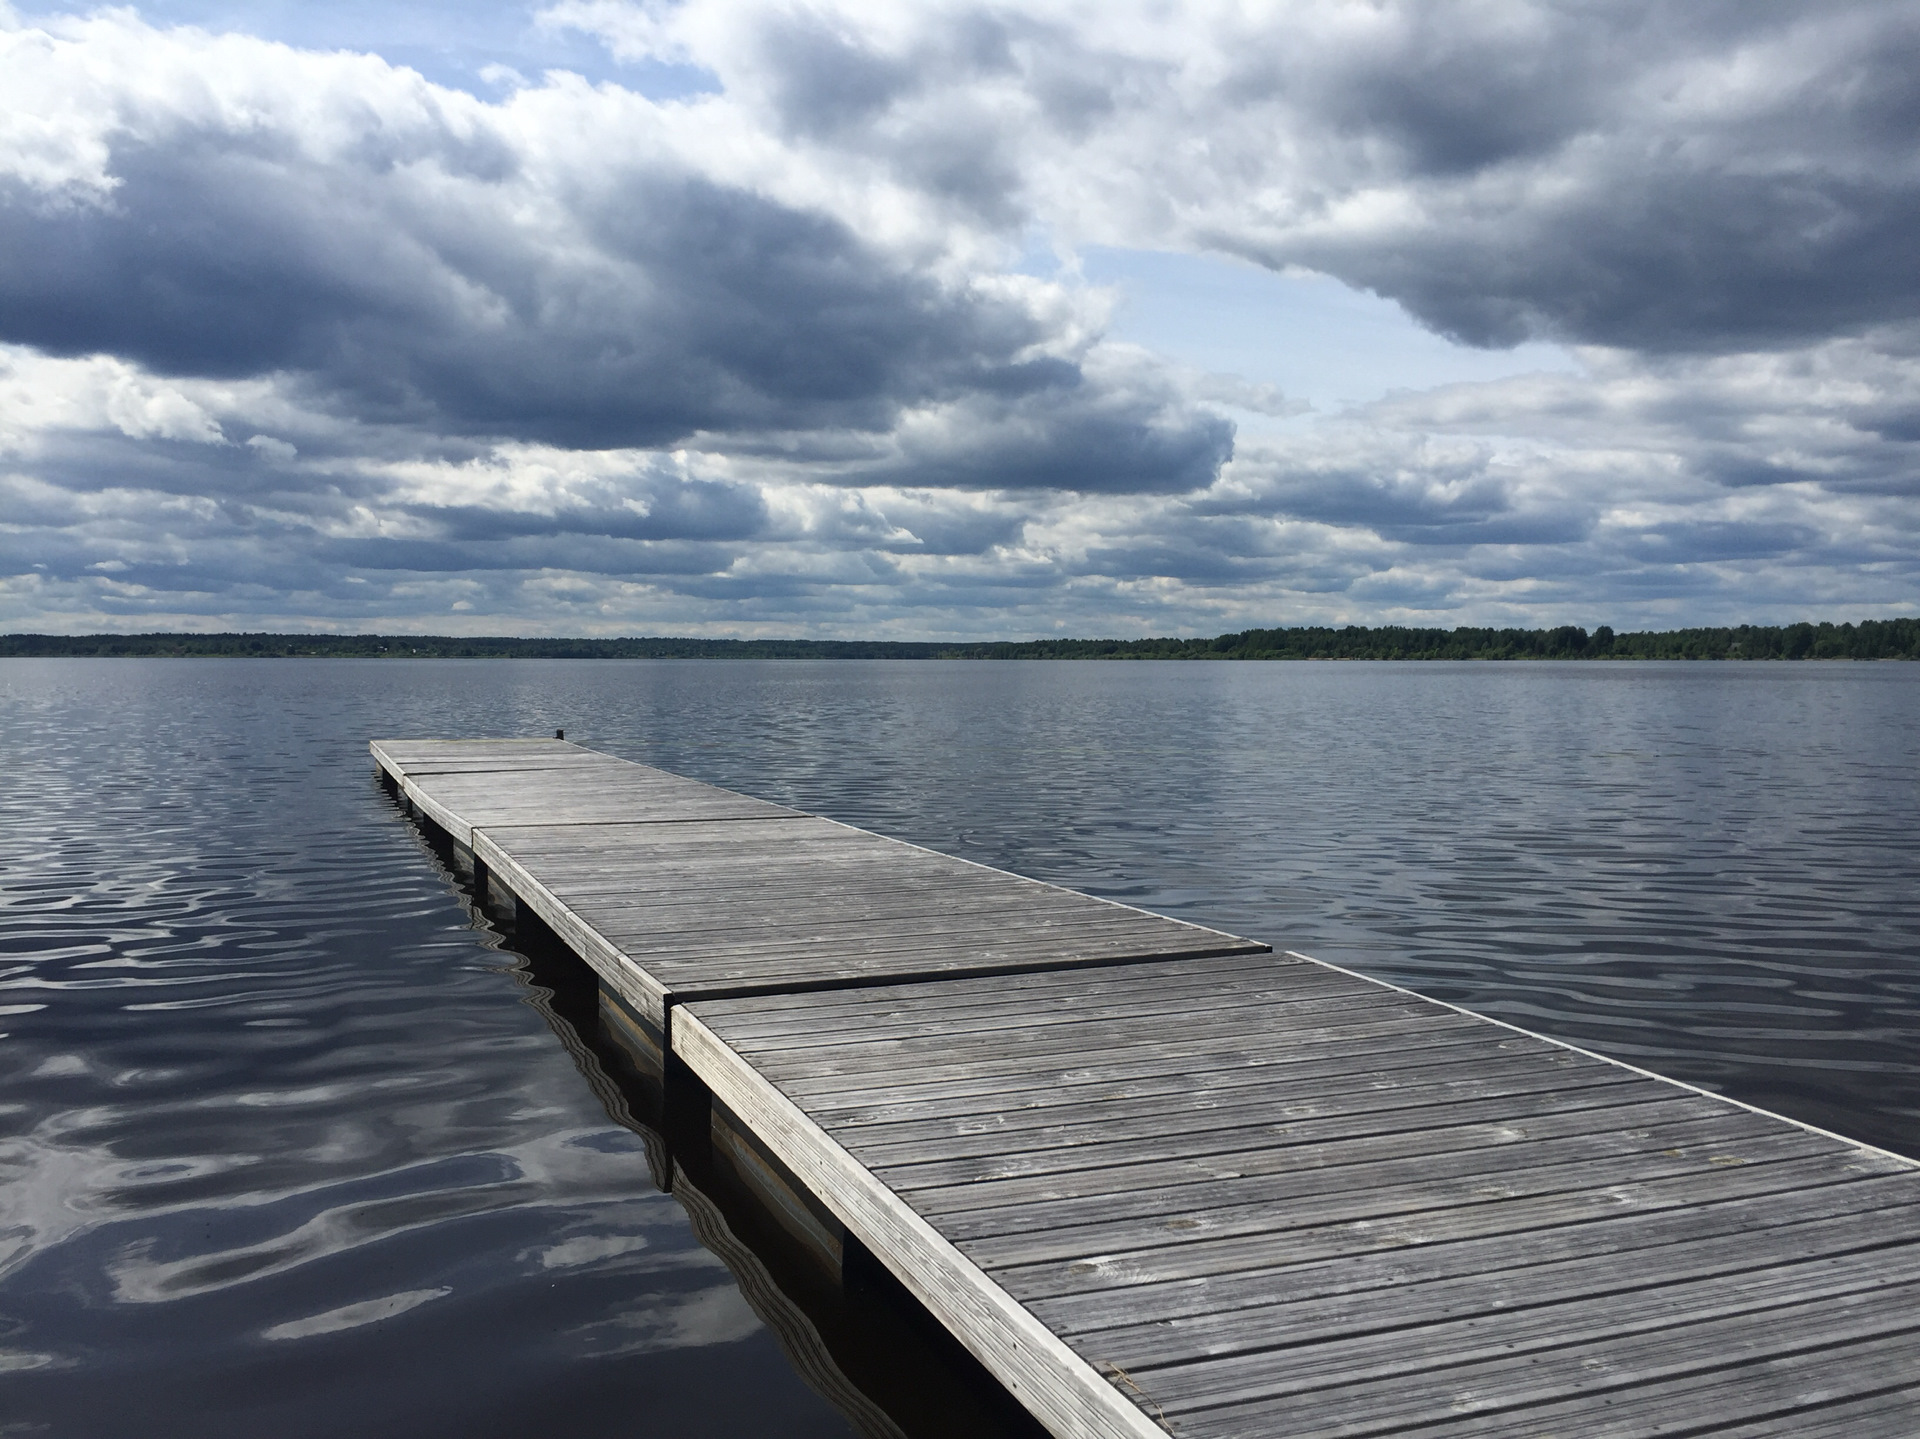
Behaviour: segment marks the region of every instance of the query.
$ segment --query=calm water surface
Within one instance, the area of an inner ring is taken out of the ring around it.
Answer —
[[[839,1435],[850,1421],[801,1381],[722,1263],[651,1179],[641,1139],[612,1120],[536,1005],[526,972],[371,778],[369,736],[551,734],[990,863],[1266,939],[1912,1154],[1920,1141],[1920,666],[999,664],[772,662],[25,661],[0,661],[0,1369],[0,1433],[75,1435]]]

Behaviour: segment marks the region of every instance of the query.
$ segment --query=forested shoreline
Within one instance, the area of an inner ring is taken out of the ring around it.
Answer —
[[[1920,617],[1843,623],[1719,627],[1616,633],[1609,626],[1532,629],[1301,626],[1248,630],[1210,638],[1054,639],[1030,641],[938,642],[771,639],[458,637],[421,635],[249,633],[187,634],[0,635],[0,657],[106,657],[571,658],[604,659],[659,658],[1230,660],[1920,660]]]

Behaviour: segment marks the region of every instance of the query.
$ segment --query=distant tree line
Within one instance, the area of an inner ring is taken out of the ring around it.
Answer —
[[[1151,659],[1216,660],[1360,659],[1369,660],[1689,660],[1920,659],[1920,617],[1880,621],[1684,629],[1617,634],[1604,624],[1591,632],[1575,625],[1542,630],[1460,627],[1449,630],[1395,626],[1297,627],[1249,630],[1208,639],[1056,640],[965,643],[872,641],[661,638],[561,639],[479,637],[282,634],[101,634],[78,636],[0,635],[0,657],[154,656],[183,657],[561,658]]]

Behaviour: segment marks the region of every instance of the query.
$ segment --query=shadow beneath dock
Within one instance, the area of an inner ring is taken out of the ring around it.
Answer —
[[[542,922],[476,869],[471,853],[409,804],[382,775],[384,791],[408,817],[474,918],[500,952],[610,1118],[642,1140],[655,1185],[680,1202],[699,1241],[726,1265],[751,1308],[774,1335],[796,1372],[868,1439],[1045,1439],[1046,1432],[866,1249],[662,1047],[661,1036],[604,988],[594,971]]]

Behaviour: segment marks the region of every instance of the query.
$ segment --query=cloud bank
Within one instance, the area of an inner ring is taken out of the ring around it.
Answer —
[[[712,75],[712,89],[667,100],[562,72],[469,94],[379,58],[149,23],[128,10],[50,19],[0,11],[0,624],[10,629],[236,627],[937,636],[1171,632],[1324,621],[1664,623],[1867,616],[1920,609],[1920,278],[1910,251],[1920,193],[1920,6],[1419,4],[872,6],[697,0],[675,7],[570,0],[543,13],[548,29],[594,37],[638,75],[667,64]],[[1196,371],[1115,337],[1112,292],[1081,281],[1073,256],[1088,245],[1234,256],[1276,272],[1330,274],[1466,345],[1551,341],[1572,356],[1566,371],[1387,394],[1357,408],[1307,412],[1254,377]]]

